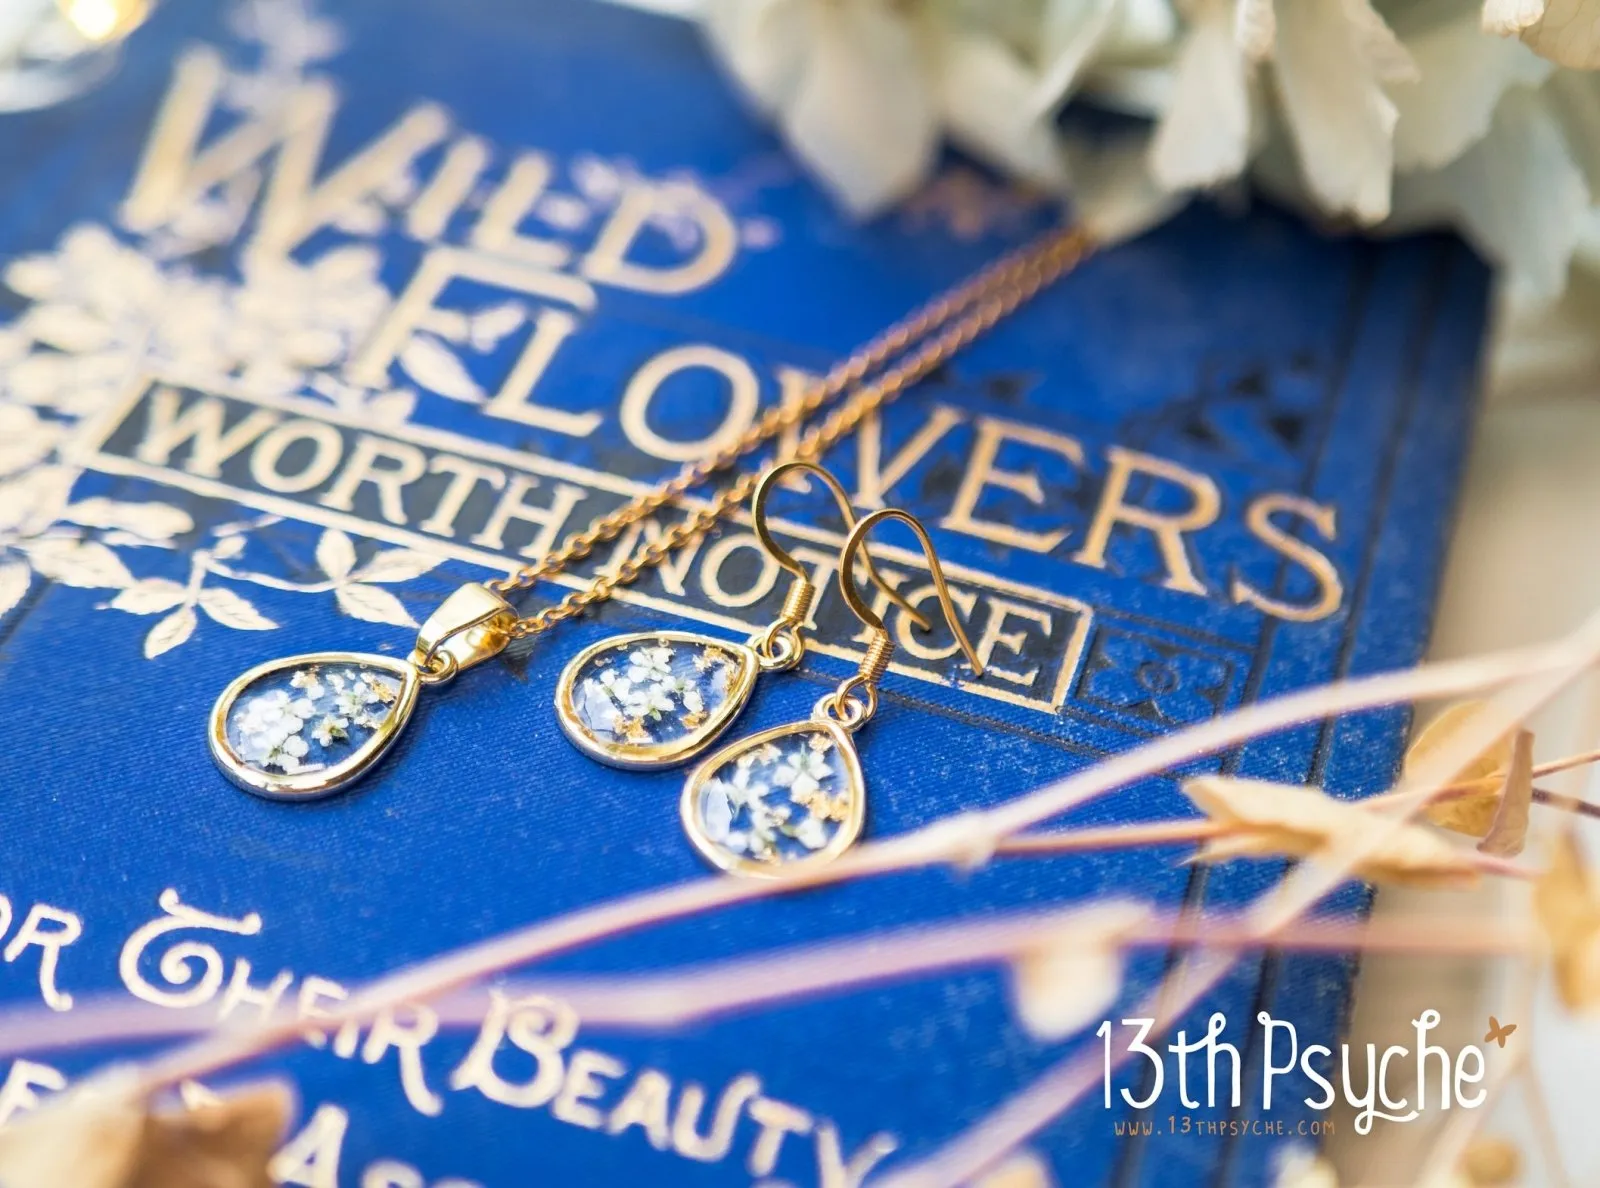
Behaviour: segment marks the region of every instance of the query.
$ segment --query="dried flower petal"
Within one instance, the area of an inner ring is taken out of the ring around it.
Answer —
[[[864,0],[848,4],[820,3],[813,0],[720,0],[708,6],[705,22],[712,44],[746,92],[777,121],[792,149],[853,215],[871,215],[911,193],[928,174],[936,158],[940,130],[937,100],[930,85],[925,54],[910,20],[889,0]]]
[[[1523,30],[1536,24],[1545,13],[1545,0],[1484,0],[1481,15],[1481,26],[1484,31],[1504,37],[1517,35]]]
[[[1459,773],[1456,783],[1475,783],[1472,792],[1433,801],[1425,810],[1426,816],[1439,826],[1477,837],[1488,834],[1499,806],[1503,787],[1503,774],[1510,768],[1512,749],[1510,738],[1506,736],[1490,741],[1473,761]],[[1460,731],[1475,729],[1471,724],[1484,702],[1466,701],[1450,705],[1419,731],[1406,753],[1403,771],[1408,774],[1427,758],[1453,742]]]
[[[1280,6],[1277,13],[1276,76],[1284,113],[1292,132],[1305,183],[1321,207],[1332,213],[1349,212],[1364,222],[1378,222],[1389,214],[1394,130],[1398,112],[1380,84],[1398,74],[1400,65],[1392,35],[1366,0],[1307,0]]]
[[[0,1130],[0,1183],[7,1188],[128,1188],[138,1155],[145,1122],[144,1103],[132,1094],[132,1077],[116,1071],[85,1083],[48,1101],[45,1105]]]
[[[1066,165],[1052,119],[1031,113],[1033,74],[1021,59],[999,39],[925,18],[919,27],[929,51],[945,126],[952,141],[963,151],[1011,175],[1048,189],[1059,190],[1066,186]]]
[[[869,215],[911,193],[927,174],[936,158],[939,133],[936,103],[926,84],[920,53],[907,22],[887,4],[876,1],[863,4],[811,6],[808,67],[781,121],[793,149],[818,173],[853,214]]]
[[[1488,833],[1478,847],[1481,852],[1500,857],[1510,857],[1520,854],[1525,844],[1533,793],[1533,736],[1530,731],[1518,731],[1512,746],[1511,761],[1500,786],[1498,807]]]
[[[1354,33],[1356,44],[1379,80],[1384,83],[1415,83],[1421,79],[1420,68],[1386,21],[1367,0],[1343,0],[1345,15]]]
[[[1073,184],[1073,206],[1079,225],[1105,246],[1141,235],[1187,203],[1187,196],[1162,187],[1150,173],[1148,133],[1128,133],[1094,136],[1068,132],[1064,136]]]
[[[1271,57],[1276,41],[1276,13],[1272,0],[1236,0],[1233,28],[1235,40],[1244,54],[1253,61],[1262,62]]]
[[[1395,131],[1395,165],[1398,170],[1443,167],[1488,133],[1495,109],[1505,92],[1514,87],[1539,87],[1555,68],[1518,41],[1485,36],[1475,15],[1469,12],[1421,31],[1405,42],[1421,74],[1425,85],[1394,88],[1392,96],[1400,114]]]
[[[1085,909],[1015,958],[1012,965],[1012,993],[1018,1017],[1030,1033],[1043,1041],[1064,1038],[1102,1016],[1115,1001],[1121,989],[1123,965],[1120,941],[1129,931],[1148,917],[1148,909],[1137,903],[1110,901]]]
[[[1081,75],[1091,62],[1110,33],[1121,6],[1116,0],[1050,0],[1040,17],[1037,54],[1043,66],[1029,102],[1030,110],[1037,113],[1054,112],[1076,87]]]
[[[1539,55],[1563,66],[1583,70],[1590,70],[1600,67],[1600,3],[1595,0],[1548,0],[1537,20],[1520,29],[1520,38]]]
[[[1316,788],[1229,777],[1207,776],[1184,781],[1183,792],[1214,821],[1229,828],[1229,833],[1206,842],[1192,860],[1211,864],[1239,857],[1309,857],[1333,846],[1362,846],[1363,835],[1382,835],[1367,851],[1352,873],[1371,882],[1419,885],[1457,885],[1475,880],[1478,872],[1470,857],[1420,825],[1398,824],[1390,817],[1361,803],[1337,800]]]
[[[804,0],[707,0],[702,17],[709,38],[733,77],[761,110],[769,114],[779,111],[798,89],[798,80],[804,64]]]
[[[1516,1183],[1522,1175],[1522,1162],[1520,1152],[1516,1145],[1508,1139],[1489,1136],[1478,1136],[1469,1143],[1461,1158],[1459,1169],[1473,1188],[1498,1188]]]
[[[1456,226],[1489,260],[1506,266],[1522,296],[1557,295],[1565,284],[1571,259],[1584,233],[1590,200],[1586,179],[1562,124],[1562,115],[1542,91],[1514,88],[1505,93],[1495,110],[1489,133],[1442,170],[1402,173],[1396,180],[1389,229],[1398,232],[1446,223]]]
[[[273,1188],[266,1167],[284,1132],[293,1107],[293,1096],[285,1086],[270,1084],[243,1090],[214,1102],[168,1112],[149,1112],[131,1074],[118,1070],[83,1083],[0,1131],[0,1183],[7,1188],[255,1188]]]
[[[1238,176],[1247,163],[1251,145],[1252,116],[1250,86],[1250,64],[1233,31],[1234,17],[1224,0],[1197,0],[1174,70],[1173,92],[1151,145],[1150,170],[1160,185],[1172,190],[1209,187]]]
[[[1588,1010],[1600,1002],[1600,898],[1592,876],[1584,864],[1575,835],[1567,833],[1557,843],[1551,865],[1535,887],[1534,911],[1551,947],[1557,989],[1564,1003],[1575,1010]]]
[[[282,1140],[294,1106],[293,1094],[282,1084],[266,1084],[236,1091],[213,1104],[202,1104],[183,1111],[153,1114],[147,1118],[134,1172],[125,1188],[272,1188],[274,1182],[266,1171],[271,1157]]]

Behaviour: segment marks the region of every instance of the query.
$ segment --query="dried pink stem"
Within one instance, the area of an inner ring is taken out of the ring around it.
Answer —
[[[996,921],[915,930],[817,946],[805,946],[755,958],[715,963],[662,975],[610,978],[530,978],[507,989],[509,993],[553,993],[574,1008],[586,1026],[670,1027],[717,1017],[738,1010],[851,989],[899,978],[1010,961],[1037,948],[1054,933],[1070,943],[1074,928],[1084,929],[1087,913],[1083,909]],[[1185,947],[1240,950],[1264,947],[1305,952],[1398,952],[1413,955],[1525,956],[1536,950],[1525,930],[1487,927],[1479,920],[1366,923],[1337,919],[1315,920],[1266,940],[1237,918],[1176,915],[1151,918],[1105,940],[1118,949]],[[472,995],[447,1012],[447,1020],[473,1027],[482,1018],[482,998]],[[1098,941],[1085,933],[1085,944]]]
[[[1600,805],[1579,798],[1536,788],[1532,792],[1532,801],[1558,810],[1585,816],[1600,817]]]
[[[1462,854],[1476,870],[1482,873],[1531,882],[1537,880],[1541,873],[1538,869],[1529,867],[1505,858],[1468,851]]]
[[[1418,699],[1462,696],[1499,686],[1531,673],[1564,672],[1568,657],[1559,644],[1504,652],[1350,679],[1249,705],[1186,730],[1145,743],[993,809],[962,814],[899,837],[862,846],[831,864],[781,880],[702,879],[601,904],[448,953],[376,980],[333,1012],[328,1026],[367,1019],[384,1008],[432,998],[489,975],[592,942],[705,911],[818,886],[944,862],[969,861],[992,850],[999,840],[1133,783],[1258,736],[1348,712]],[[245,1031],[208,1036],[156,1059],[143,1068],[141,1086],[150,1092],[230,1066],[296,1040],[302,1029],[291,1023],[271,1023]]]
[[[1575,754],[1558,759],[1535,765],[1532,774],[1536,777],[1553,774],[1600,761],[1600,748]]]
[[[1532,794],[1533,801],[1558,810],[1583,815],[1600,816],[1600,805],[1575,797],[1535,787]],[[1486,791],[1495,791],[1499,782],[1495,777],[1489,776],[1453,783],[1439,789],[1433,795],[1433,800],[1440,801],[1462,797]],[[1600,761],[1600,750],[1591,750],[1548,761],[1533,768],[1532,775],[1536,778],[1569,770],[1581,766]],[[1367,803],[1378,804],[1387,802],[1396,794],[1387,792],[1368,798]]]
[[[1535,778],[1562,772],[1595,762],[1600,761],[1600,750],[1591,750],[1551,760],[1535,765],[1531,773]],[[1449,799],[1496,787],[1498,781],[1492,775],[1446,785],[1436,792],[1436,799]],[[1372,803],[1384,800],[1388,793],[1370,798]],[[1545,793],[1553,798],[1559,794]],[[1576,798],[1561,797],[1568,800]]]
[[[1114,850],[1203,841],[1224,835],[1229,829],[1205,818],[1175,820],[1048,832],[1034,832],[1001,839],[992,850],[997,857],[1040,857],[1085,852]]]
[[[1033,913],[980,922],[907,929],[827,944],[794,947],[751,958],[702,964],[660,974],[606,978],[557,976],[526,978],[505,987],[508,995],[555,994],[574,1008],[587,1026],[669,1027],[781,1001],[850,989],[901,977],[1008,962],[1054,936],[1068,941],[1075,926],[1088,932],[1085,921],[1095,908]],[[1535,946],[1525,931],[1487,926],[1477,919],[1364,922],[1341,917],[1310,920],[1265,942],[1237,917],[1180,913],[1150,917],[1105,940],[1122,949],[1183,946],[1218,949],[1272,948],[1308,952],[1397,952],[1420,956],[1441,954],[1495,956],[1529,954]],[[200,1007],[175,1010],[109,996],[79,1001],[70,1016],[41,1007],[7,1013],[0,1021],[0,1055],[60,1050],[107,1042],[173,1038],[205,1032],[219,1026],[214,1010]],[[485,1001],[480,991],[465,989],[436,1002],[444,1025],[476,1028],[482,1021]],[[302,1031],[308,1026],[286,1006],[274,1020]]]
[[[216,1009],[199,1007],[177,1009],[160,1007],[119,994],[105,994],[96,996],[76,995],[71,1012],[61,1013],[39,1005],[9,1009],[0,1015],[0,1052],[6,1056],[86,1048],[104,1044],[178,1040],[219,1028]]]
[[[993,848],[993,855],[1001,857],[1046,857],[1073,853],[1103,851],[1206,840],[1252,832],[1248,827],[1234,826],[1199,818],[1061,831],[1032,832],[1000,840]],[[1537,871],[1502,858],[1463,850],[1461,859],[1482,873],[1525,880],[1537,878]]]

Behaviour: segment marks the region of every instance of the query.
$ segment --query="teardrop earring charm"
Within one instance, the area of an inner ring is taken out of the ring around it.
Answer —
[[[786,671],[798,665],[805,652],[804,624],[809,620],[817,591],[805,569],[774,538],[767,523],[766,504],[777,481],[798,470],[817,476],[831,491],[849,528],[856,526],[847,495],[834,476],[812,462],[790,461],[769,469],[752,495],[751,514],[756,536],[767,553],[794,579],[778,618],[743,644],[697,633],[670,631],[632,633],[600,641],[577,654],[560,675],[555,694],[556,715],[566,736],[586,755],[608,765],[637,771],[679,766],[705,751],[740,715],[761,673]],[[870,580],[925,628],[928,622],[880,578],[868,557],[864,562]]]
[[[846,603],[873,635],[858,671],[817,702],[809,719],[769,729],[724,747],[690,772],[680,800],[680,818],[693,845],[711,864],[739,876],[778,878],[834,860],[857,840],[865,824],[867,785],[852,735],[874,717],[879,704],[878,686],[892,659],[894,643],[882,619],[862,600],[854,581],[854,563],[867,533],[882,520],[895,519],[910,525],[921,543],[944,616],[975,673],[982,676],[983,666],[959,622],[937,555],[922,524],[907,512],[891,508],[873,512],[857,523],[842,548],[838,579]]]

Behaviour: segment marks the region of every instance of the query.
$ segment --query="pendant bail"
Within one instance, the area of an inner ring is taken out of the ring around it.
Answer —
[[[458,588],[443,601],[421,626],[410,661],[420,671],[444,678],[495,656],[508,644],[517,616],[515,609],[504,599],[480,583],[468,583]]]

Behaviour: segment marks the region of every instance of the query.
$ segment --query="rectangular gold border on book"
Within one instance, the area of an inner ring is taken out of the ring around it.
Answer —
[[[104,451],[104,445],[157,383],[324,422],[370,435],[451,453],[629,498],[651,489],[650,484],[481,441],[447,431],[408,424],[373,426],[326,404],[294,396],[267,396],[209,382],[203,386],[177,378],[147,376],[131,387],[126,396],[79,426],[74,435],[72,457],[82,468],[109,475],[146,480],[208,498],[223,499],[260,511],[446,557],[500,573],[523,560],[407,529]],[[944,571],[954,583],[1021,599],[1073,615],[1073,623],[1050,698],[1031,697],[976,680],[959,680],[955,687],[977,696],[1053,715],[1062,707],[1077,675],[1095,612],[1083,601],[948,562]],[[747,635],[765,625],[707,609],[693,602],[620,588],[612,595],[619,601]],[[832,549],[842,546],[843,534],[774,517],[769,521],[776,532]],[[921,552],[874,543],[874,555],[927,572]],[[811,651],[853,662],[862,658],[861,648],[820,639],[809,642]],[[950,686],[940,674],[898,660],[890,666],[894,673],[932,684]],[[590,584],[585,574],[565,573],[549,580],[576,590]],[[690,511],[707,505],[705,500],[686,495],[679,503]],[[748,514],[740,512],[731,521],[749,526]]]

